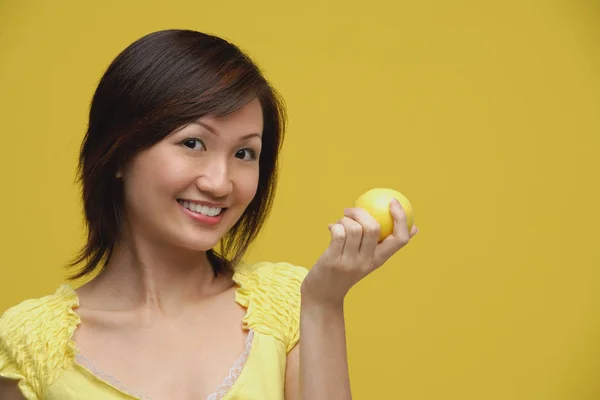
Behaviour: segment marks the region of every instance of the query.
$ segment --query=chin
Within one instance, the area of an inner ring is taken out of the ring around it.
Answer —
[[[184,249],[187,251],[204,252],[215,248],[230,229],[232,224],[227,220],[222,220],[218,226],[208,227],[199,226],[195,224],[194,225],[187,223],[186,224],[170,226],[165,233],[170,239],[169,241],[177,247]]]
[[[200,237],[197,235],[188,236],[183,238],[179,237],[177,241],[180,247],[184,248],[191,251],[203,252],[207,251],[216,247],[222,237],[215,232],[211,234],[209,233],[205,233]]]
[[[181,247],[191,251],[200,252],[205,252],[212,249],[216,247],[219,242],[218,240],[213,241],[203,240],[198,240],[194,241],[188,240],[183,243],[181,243]]]

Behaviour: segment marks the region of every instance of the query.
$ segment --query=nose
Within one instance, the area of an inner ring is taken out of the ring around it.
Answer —
[[[202,166],[202,169],[200,174],[196,181],[197,188],[201,191],[209,194],[213,197],[218,198],[226,196],[231,193],[233,187],[233,183],[229,174],[228,166],[226,160],[222,160],[214,157]]]

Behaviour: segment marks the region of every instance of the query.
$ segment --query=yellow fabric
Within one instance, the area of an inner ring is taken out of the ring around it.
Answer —
[[[61,285],[54,294],[37,299],[27,300],[7,310],[0,318],[0,376],[17,380],[21,390],[27,400],[70,400],[74,399],[99,400],[120,400],[137,398],[120,390],[76,362],[77,349],[72,339],[73,334],[80,322],[75,310],[80,303],[75,292],[69,285]],[[263,263],[241,265],[234,274],[234,280],[238,286],[234,300],[248,310],[242,322],[245,329],[252,330],[254,335],[249,356],[238,378],[222,399],[226,400],[256,399],[267,400],[284,400],[284,379],[287,353],[299,342],[300,286],[308,270],[285,263]],[[156,373],[160,373],[159,365]]]

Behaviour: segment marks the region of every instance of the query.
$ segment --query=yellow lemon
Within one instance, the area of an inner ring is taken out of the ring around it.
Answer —
[[[355,206],[366,210],[380,225],[380,236],[379,241],[383,240],[393,232],[394,222],[390,210],[390,203],[394,197],[399,201],[407,216],[407,223],[409,232],[412,229],[414,221],[414,214],[412,206],[408,199],[399,192],[392,189],[384,188],[374,188],[361,195],[356,201]]]

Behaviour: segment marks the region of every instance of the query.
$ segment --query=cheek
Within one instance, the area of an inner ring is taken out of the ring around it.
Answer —
[[[189,185],[192,180],[193,182],[193,176],[190,174],[193,169],[179,163],[171,161],[171,162],[163,164],[161,168],[156,168],[152,175],[148,179],[154,182],[152,184],[154,190],[162,192],[163,194],[168,193],[172,193],[174,195]]]
[[[254,171],[248,171],[237,178],[235,182],[238,201],[246,205],[251,202],[255,195],[257,191],[258,182],[259,178],[258,169]]]
[[[158,182],[156,179],[150,179],[152,176],[152,171],[142,168],[138,165],[132,165],[123,177],[125,201],[128,207],[135,215],[140,214],[142,210],[147,210],[155,207],[153,204],[156,198],[153,194],[157,190],[156,186]]]
[[[159,152],[150,152],[142,154],[133,160],[127,169],[124,175],[125,191],[127,199],[130,203],[138,206],[154,204],[164,198],[164,193],[175,192],[186,182],[186,178],[185,172],[191,170],[176,159],[163,157]]]

